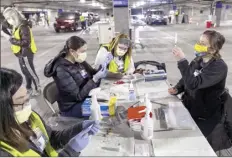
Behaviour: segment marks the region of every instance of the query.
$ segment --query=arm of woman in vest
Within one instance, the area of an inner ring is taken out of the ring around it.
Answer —
[[[30,37],[30,30],[28,26],[26,25],[21,25],[20,29],[19,33],[20,31],[20,40],[13,38],[10,39],[11,44],[16,45],[23,47],[29,47],[30,45],[31,40]]]
[[[103,65],[106,59],[109,54],[109,53],[106,48],[102,47],[98,50],[98,51],[95,61],[94,67],[95,69],[99,69],[100,65]]]
[[[224,61],[220,59],[215,61],[211,62],[209,66],[205,67],[202,72],[198,76],[194,76],[195,66],[192,64],[189,65],[189,63],[186,59],[179,62],[178,63],[178,67],[180,71],[186,87],[187,88],[191,90],[201,89],[209,87],[214,85],[221,81],[222,79],[226,78],[227,74],[227,66],[224,62]]]
[[[125,72],[126,75],[133,74],[135,70],[134,61],[133,62],[133,57],[131,56],[130,64],[126,73]]]
[[[76,84],[79,82],[77,78],[77,80],[74,80],[70,73],[65,70],[65,69],[60,66],[58,68],[57,66],[56,74],[58,81],[59,84],[57,85],[59,89],[60,89],[64,92],[66,92],[69,96],[71,100],[82,101],[86,98],[91,90],[97,87],[98,83],[96,83],[91,79],[81,88]]]
[[[81,132],[83,128],[82,127],[82,123],[78,123],[73,126],[72,126],[67,129],[62,130],[60,131],[52,130],[51,127],[47,126],[46,127],[47,132],[50,139],[50,142],[53,148],[57,150],[58,149],[62,149],[59,153],[58,157],[77,157],[81,154],[73,150],[70,146],[66,145],[72,138]]]

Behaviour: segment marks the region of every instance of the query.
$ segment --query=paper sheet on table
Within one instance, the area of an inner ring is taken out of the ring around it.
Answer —
[[[196,125],[193,120],[190,114],[187,109],[183,106],[181,102],[170,102],[169,104],[169,108],[167,109],[165,114],[167,123],[169,128],[177,129],[182,130],[194,130],[196,129]]]
[[[148,94],[148,98],[153,99],[158,99],[162,98],[171,97],[171,96],[166,89],[165,91],[155,92],[150,93]]]
[[[146,93],[157,93],[155,92],[159,93],[158,92],[168,91],[168,87],[166,83],[162,81],[155,81],[153,82],[140,82],[136,83],[137,94],[140,96],[145,94]]]
[[[110,99],[110,92],[108,88],[108,90],[104,89],[106,90],[101,90],[97,95],[98,100],[99,99],[103,99],[108,100]]]
[[[133,156],[150,156],[149,145],[150,144],[135,144],[135,155]]]
[[[198,137],[187,137],[175,138],[155,139],[152,140],[152,144],[154,151],[155,156],[216,156],[214,152],[203,135]]]
[[[111,156],[134,156],[134,147],[135,141],[134,143],[134,138],[127,138],[111,136],[106,137],[98,136],[93,136],[90,141],[87,147],[81,152],[81,156],[89,157],[94,156],[94,157]]]
[[[129,92],[129,84],[126,83],[126,84],[117,85],[110,87],[110,93],[113,93],[117,95],[117,99],[120,100],[128,100]]]

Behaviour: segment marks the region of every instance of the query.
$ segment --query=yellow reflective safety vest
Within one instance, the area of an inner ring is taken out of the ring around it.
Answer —
[[[85,21],[85,17],[84,16],[80,16],[80,20],[81,22]]]
[[[0,148],[6,151],[10,154],[14,156],[15,157],[40,157],[41,155],[35,151],[31,149],[23,153],[22,153],[13,147],[9,145],[2,141],[0,141]],[[47,138],[49,141],[49,138],[45,127],[42,121],[39,116],[39,115],[34,112],[33,111],[30,117],[30,119],[32,130],[39,128],[42,132]],[[55,149],[54,150],[50,143],[51,142],[48,142],[45,148],[46,153],[51,157],[57,157],[58,155],[58,154]]]
[[[37,51],[37,49],[34,39],[32,32],[29,26],[28,27],[30,31],[30,41],[31,39],[30,47],[33,54],[34,52],[34,55]],[[13,30],[13,37],[18,40],[21,40],[20,33],[20,27],[23,25],[19,26],[16,30]],[[14,54],[16,54],[20,52],[21,48],[21,46],[15,45],[12,44],[11,49]]]
[[[109,63],[108,70],[113,73],[118,73],[118,66],[116,62],[114,61],[116,60],[113,60]],[[124,62],[124,73],[128,71],[127,70],[129,69],[130,61],[131,63],[130,56],[128,55],[126,55]],[[108,44],[103,45],[101,46],[107,49],[108,52],[109,50],[110,45]]]
[[[179,15],[179,11],[175,11],[175,15]]]

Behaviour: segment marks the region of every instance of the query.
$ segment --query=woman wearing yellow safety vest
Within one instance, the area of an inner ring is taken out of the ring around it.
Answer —
[[[24,17],[16,10],[13,8],[9,7],[4,10],[3,15],[9,24],[13,26],[12,36],[9,36],[9,40],[11,44],[11,49],[14,54],[18,57],[19,61],[20,67],[26,79],[26,87],[30,95],[39,95],[41,93],[39,79],[35,71],[33,60],[34,59],[34,55],[37,51],[37,49],[32,32],[29,26]],[[32,82],[33,82],[35,89],[34,93],[32,87]]]
[[[62,131],[53,130],[48,126],[47,126],[39,115],[31,110],[31,105],[28,97],[26,88],[22,85],[23,79],[20,74],[13,70],[4,68],[0,68],[0,110],[0,157],[7,157],[11,156],[18,157],[41,157],[39,156],[48,157],[70,157],[74,156],[75,157],[79,156],[81,151],[88,145],[89,141],[89,136],[94,135],[98,132],[99,128],[98,122],[94,121],[84,121]],[[56,149],[61,149],[58,153]]]
[[[135,71],[134,63],[132,57],[132,47],[131,42],[128,38],[127,35],[121,34],[115,38],[108,44],[102,45],[97,54],[95,62],[95,66],[96,70],[100,65],[104,65],[104,61],[105,61],[109,54],[112,54],[114,57],[112,61],[107,65],[108,71],[112,73],[131,74]]]

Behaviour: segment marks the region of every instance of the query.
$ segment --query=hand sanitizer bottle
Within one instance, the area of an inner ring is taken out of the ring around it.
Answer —
[[[90,119],[92,120],[99,121],[104,117],[102,117],[99,103],[97,101],[97,93],[99,93],[101,89],[102,88],[96,88],[92,90],[91,90],[89,94],[91,97],[91,101],[92,103],[90,108],[91,110],[91,114]]]
[[[150,117],[150,113],[152,109],[152,105],[149,99],[148,98],[148,94],[146,94],[145,97],[146,110],[146,114],[144,118],[142,118],[141,122],[142,126],[141,137],[145,140],[151,140],[153,137],[153,132],[154,126],[153,128],[154,124],[153,119]]]
[[[136,99],[136,97],[134,87],[132,81],[131,82],[129,86],[129,100],[131,101],[135,101]]]

